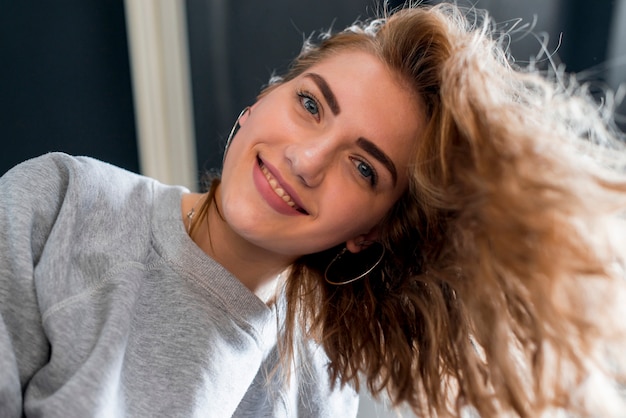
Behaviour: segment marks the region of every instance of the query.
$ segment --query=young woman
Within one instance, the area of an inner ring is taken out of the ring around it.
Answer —
[[[52,154],[21,164],[0,179],[0,352],[0,409],[9,416],[355,416],[357,388],[363,383],[375,395],[385,390],[395,404],[406,403],[417,415],[459,415],[467,407],[484,416],[534,416],[563,409],[578,415],[619,412],[617,384],[623,381],[624,328],[618,310],[624,290],[624,230],[620,222],[626,203],[626,181],[617,168],[624,160],[622,147],[604,114],[573,82],[552,82],[510,65],[487,20],[468,19],[454,5],[408,7],[386,18],[356,25],[315,45],[307,44],[285,77],[273,80],[254,103],[240,115],[227,144],[222,174],[207,194],[192,195],[91,159]]]

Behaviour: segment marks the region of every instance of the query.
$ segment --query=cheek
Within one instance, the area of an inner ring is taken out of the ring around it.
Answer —
[[[391,197],[377,196],[371,197],[364,194],[369,192],[348,192],[344,189],[342,190],[336,190],[328,194],[328,210],[332,215],[334,220],[332,225],[339,230],[345,231],[347,235],[354,235],[348,238],[353,238],[355,235],[367,233],[373,228],[378,225],[391,208],[395,200]]]

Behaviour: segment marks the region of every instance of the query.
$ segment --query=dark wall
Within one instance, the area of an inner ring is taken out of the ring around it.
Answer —
[[[1,0],[0,5],[0,135],[2,143],[0,158],[0,174],[21,161],[51,151],[59,151],[93,156],[135,171],[139,170],[123,0],[58,0],[50,2],[37,2],[30,0]]]
[[[550,65],[545,56],[550,55],[556,65],[564,64],[567,71],[577,73],[586,80],[607,80],[607,48],[610,41],[613,13],[617,3],[613,0],[605,0],[592,3],[586,0],[527,0],[518,2],[514,0],[477,0],[477,7],[486,7],[497,22],[509,22],[505,27],[511,27],[518,17],[532,26],[532,33],[528,33],[530,29],[516,31],[512,35],[511,49],[514,55],[522,64],[540,53],[544,43],[546,51],[540,57],[543,62],[539,67],[544,68]]]
[[[568,0],[563,10],[563,47],[560,53],[569,70],[573,72],[590,72],[589,76],[601,79],[606,79],[605,64],[607,57],[607,48],[609,41],[612,14],[615,7],[615,1],[605,0],[591,3],[587,0]]]

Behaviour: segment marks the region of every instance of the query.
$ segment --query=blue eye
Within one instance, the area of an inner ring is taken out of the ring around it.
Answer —
[[[373,171],[372,168],[367,165],[367,164],[360,162],[357,167],[359,171],[361,174],[362,175],[367,178],[371,177],[373,175]]]
[[[315,116],[319,115],[319,107],[317,102],[314,97],[307,93],[302,93],[298,93],[299,98],[302,105],[307,112]]]
[[[369,180],[372,186],[375,186],[377,183],[377,175],[375,170],[372,166],[361,160],[354,158],[353,157],[352,161],[359,173],[362,177]]]

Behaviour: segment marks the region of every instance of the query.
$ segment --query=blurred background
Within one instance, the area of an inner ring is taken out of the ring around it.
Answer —
[[[373,16],[383,3],[375,0],[260,0],[185,0],[59,0],[39,3],[32,0],[0,0],[0,136],[2,143],[0,174],[19,162],[50,151],[61,151],[76,155],[88,155],[161,180],[197,189],[199,176],[205,169],[220,168],[224,141],[242,107],[254,102],[256,94],[274,72],[282,73],[310,34],[331,28],[342,28],[356,20]],[[626,0],[475,0],[457,3],[487,9],[503,27],[523,27],[512,35],[511,51],[521,65],[539,55],[547,69],[545,49],[557,64],[565,63],[567,70],[592,83],[598,91],[626,84]],[[393,416],[380,404],[364,400],[360,417]],[[621,128],[625,127],[626,106],[623,102],[619,110]],[[389,1],[390,8],[403,3]]]

